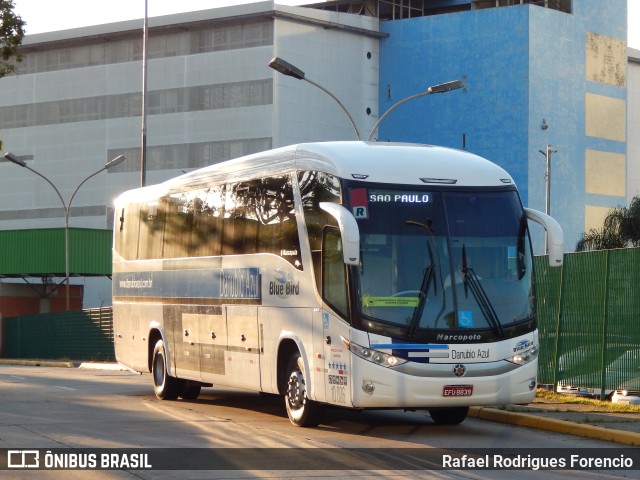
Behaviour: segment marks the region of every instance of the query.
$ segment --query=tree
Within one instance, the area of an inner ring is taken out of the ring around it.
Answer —
[[[629,240],[633,246],[640,246],[640,197],[636,196],[631,201],[627,210],[626,222],[625,223],[623,229],[625,235]]]
[[[13,10],[14,8],[13,0],[0,0],[0,78],[15,71],[15,63],[21,61],[21,56],[18,50],[24,36],[24,29],[25,23],[20,16],[15,14]],[[2,149],[2,142],[0,139],[0,149]]]
[[[0,66],[0,78],[15,71],[15,61],[20,62],[21,56],[18,50],[24,36],[24,29],[25,23],[20,16],[14,13],[14,7],[13,0],[0,0],[0,49],[1,53]]]
[[[640,197],[636,196],[631,201],[628,207],[618,207],[609,211],[605,219],[603,227],[599,229],[592,229],[587,232],[583,233],[576,246],[576,251],[586,251],[640,246]]]

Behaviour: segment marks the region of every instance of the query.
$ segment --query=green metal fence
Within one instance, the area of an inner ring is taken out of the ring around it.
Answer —
[[[115,359],[113,340],[112,308],[102,308],[78,311],[74,311],[9,318],[4,321],[3,341],[5,358],[92,360],[111,360]]]
[[[621,388],[640,390],[640,248],[566,254],[564,265],[561,269],[551,269],[546,264],[546,257],[538,257],[536,261],[538,285],[537,296],[541,345],[539,375],[539,382],[547,384],[559,383],[608,391]]]

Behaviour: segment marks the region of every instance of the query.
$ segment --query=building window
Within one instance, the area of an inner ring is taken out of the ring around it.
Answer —
[[[124,118],[140,116],[142,101],[140,93],[127,93],[115,95],[83,98],[0,107],[0,116],[3,120],[2,126],[5,129],[120,118]],[[273,103],[273,80],[269,78],[260,80],[152,91],[148,93],[148,115],[178,113],[195,111],[268,105]]]
[[[273,24],[270,20],[244,23],[194,27],[176,25],[175,29],[154,31],[150,28],[148,46],[148,58],[154,59],[235,49],[259,47],[273,44]],[[125,38],[103,38],[99,40],[77,39],[78,44],[63,48],[27,47],[22,48],[23,61],[17,65],[18,72],[22,74],[37,73],[92,66],[138,61],[142,59],[142,40],[137,33],[135,37]]]

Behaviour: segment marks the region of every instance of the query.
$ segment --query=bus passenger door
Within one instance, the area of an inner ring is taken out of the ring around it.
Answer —
[[[257,306],[245,305],[226,306],[227,320],[227,348],[225,365],[226,385],[254,390],[260,390],[260,342],[257,313]]]
[[[339,229],[328,227],[324,229],[322,251],[322,297],[327,307],[322,310],[323,335],[325,339],[324,356],[326,376],[326,397],[328,403],[347,406],[352,406],[352,394],[351,356],[348,348],[343,344],[341,336],[350,341],[350,327],[345,321],[332,312],[340,313],[348,319],[348,298],[346,268],[344,260],[342,240]]]
[[[344,406],[352,406],[352,399],[351,390],[353,387],[352,382],[350,352],[342,342],[341,338],[350,339],[350,330],[348,324],[329,311],[322,309],[322,319],[324,350],[323,357],[324,361],[326,401],[328,403]]]

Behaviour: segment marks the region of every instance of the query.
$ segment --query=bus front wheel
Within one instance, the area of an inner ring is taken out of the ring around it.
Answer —
[[[152,366],[152,374],[154,386],[154,392],[157,398],[163,400],[175,400],[182,393],[183,387],[183,381],[177,378],[172,377],[167,373],[166,354],[163,340],[158,340],[154,348]]]
[[[201,385],[190,381],[185,381],[182,389],[180,395],[181,398],[185,400],[193,400],[197,399],[201,391]]]
[[[445,425],[456,425],[461,423],[466,417],[468,413],[469,407],[447,407],[443,408],[432,408],[428,410],[432,419],[436,424]]]
[[[300,354],[295,354],[291,358],[288,364],[287,373],[287,381],[285,397],[285,403],[288,416],[293,425],[303,427],[308,427],[317,426],[321,419],[323,411],[323,407],[315,401],[310,400],[307,396],[307,391],[306,386],[308,379],[305,374],[304,366]]]

